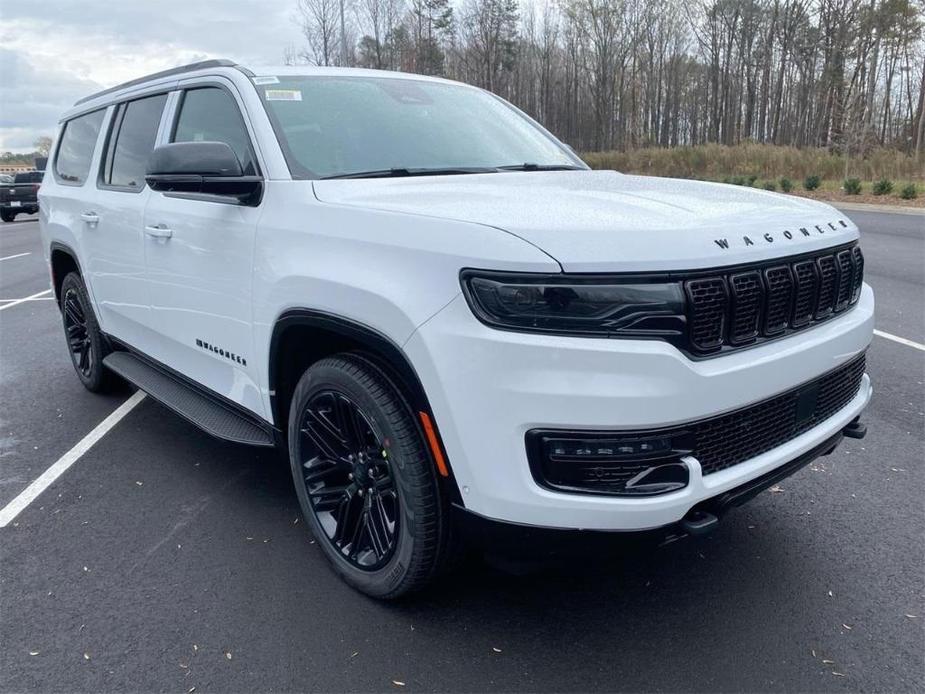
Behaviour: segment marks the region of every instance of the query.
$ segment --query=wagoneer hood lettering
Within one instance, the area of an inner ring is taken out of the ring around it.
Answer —
[[[565,271],[582,272],[633,271],[689,269],[747,262],[813,251],[857,238],[857,228],[834,208],[823,203],[741,187],[695,181],[624,175],[610,171],[570,171],[537,173],[525,172],[426,178],[313,182],[316,194],[320,201],[472,222],[503,229],[540,248],[559,261]]]

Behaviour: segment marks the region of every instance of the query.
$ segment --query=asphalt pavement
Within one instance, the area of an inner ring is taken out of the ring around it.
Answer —
[[[878,330],[867,359],[876,394],[865,416],[868,438],[851,441],[726,517],[714,534],[524,577],[511,576],[474,561],[427,591],[395,604],[382,604],[357,594],[333,575],[300,518],[286,463],[275,454],[218,442],[150,400],[142,401],[5,528],[0,528],[0,690],[5,692],[212,691],[924,691],[925,674],[925,352],[888,336],[925,344],[925,216],[852,211],[848,215],[862,227],[867,279],[877,292]],[[72,372],[57,310],[48,297],[48,278],[33,217],[0,226],[0,510],[130,396],[131,390],[102,398],[85,392]]]

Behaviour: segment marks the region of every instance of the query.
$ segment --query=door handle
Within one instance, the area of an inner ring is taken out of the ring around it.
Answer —
[[[80,214],[80,219],[84,222],[91,225],[96,225],[99,221],[99,216],[95,212],[91,211]]]
[[[145,225],[145,233],[150,237],[168,239],[172,237],[172,230],[164,225]]]

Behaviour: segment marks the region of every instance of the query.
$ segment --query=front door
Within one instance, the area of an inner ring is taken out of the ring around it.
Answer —
[[[257,221],[263,208],[239,205],[235,201],[153,192],[148,202],[144,217],[145,251],[153,324],[163,338],[150,355],[213,391],[264,417],[263,405],[256,382],[257,366],[253,361],[252,284],[254,249]],[[170,141],[220,141],[228,143],[238,156],[245,175],[259,172],[247,129],[231,86],[205,86],[186,89],[179,100]]]

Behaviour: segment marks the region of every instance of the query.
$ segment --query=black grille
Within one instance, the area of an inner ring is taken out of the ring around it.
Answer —
[[[791,317],[791,309],[793,302],[794,283],[790,266],[777,266],[764,271],[765,284],[768,294],[764,327],[765,334],[770,335],[778,334],[788,327]]]
[[[860,249],[861,248],[856,246],[852,250],[853,270],[852,285],[852,293],[850,299],[851,304],[855,303],[858,299],[861,291],[863,280],[864,259]]]
[[[722,345],[725,339],[725,327],[728,311],[728,295],[725,278],[720,278],[695,279],[685,283],[686,292],[690,303],[697,306],[697,312],[691,316],[690,323],[691,341],[706,350],[717,348]]]
[[[759,322],[761,314],[763,292],[760,274],[756,271],[734,274],[730,278],[730,285],[732,292],[732,317],[730,333],[730,340],[734,345],[749,342],[759,334]]]
[[[847,307],[852,293],[853,281],[853,271],[852,250],[846,249],[836,254],[836,260],[838,272],[838,289],[836,293],[835,311],[842,311]]]
[[[837,268],[834,256],[828,255],[817,258],[816,262],[819,272],[819,290],[817,298],[817,304],[815,316],[817,320],[828,317],[834,311],[835,296],[837,288]]]
[[[701,464],[704,474],[711,474],[762,454],[795,438],[837,413],[857,394],[865,368],[865,356],[861,355],[838,369],[812,382],[760,403],[720,417],[691,425],[688,429],[693,436],[694,450],[692,454]]]
[[[737,267],[717,276],[697,277],[683,282],[688,302],[689,340],[693,351],[702,354],[748,345],[764,338],[776,337],[790,331],[804,328],[844,311],[858,301],[863,279],[863,257],[858,245],[829,250],[823,253],[748,267]]]

